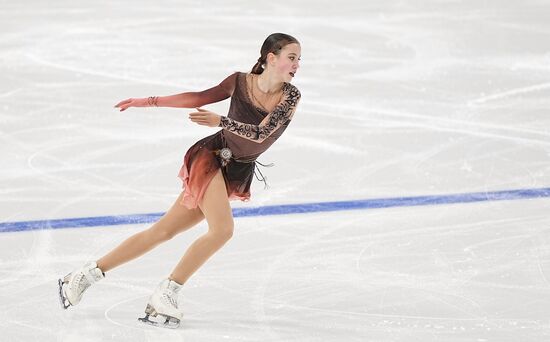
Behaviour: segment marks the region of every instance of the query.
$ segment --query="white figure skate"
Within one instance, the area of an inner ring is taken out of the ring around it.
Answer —
[[[104,274],[97,266],[96,262],[89,262],[82,267],[70,273],[63,278],[58,280],[59,290],[59,295],[62,307],[66,309],[70,306],[77,305],[80,301],[84,292],[94,283],[104,278]]]
[[[145,310],[145,317],[142,318],[138,318],[139,321],[156,326],[159,326],[169,328],[178,328],[183,315],[179,310],[177,302],[178,293],[182,286],[174,281],[169,279],[164,279],[159,285],[155,291],[151,296]],[[150,317],[157,317],[159,316],[160,320],[151,320]],[[161,322],[163,318],[165,322]]]

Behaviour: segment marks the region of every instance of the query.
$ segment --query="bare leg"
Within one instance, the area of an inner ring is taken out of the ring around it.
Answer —
[[[152,226],[148,229],[135,234],[124,241],[117,247],[97,261],[97,265],[104,273],[120,265],[138,257],[149,251],[161,243],[170,239],[176,235],[192,227],[204,219],[204,216],[200,208],[190,209],[178,203],[182,200],[183,192],[168,211]]]
[[[232,237],[234,225],[231,208],[229,204],[225,183],[221,171],[219,170],[210,183],[204,195],[202,202],[199,206],[207,220],[209,228],[208,232],[200,237],[190,246],[173,271],[170,278],[180,284],[184,284],[194,272],[198,269],[217,251]]]

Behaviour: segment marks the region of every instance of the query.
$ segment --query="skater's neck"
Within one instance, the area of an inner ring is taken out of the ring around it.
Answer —
[[[257,76],[257,86],[262,93],[267,94],[271,94],[278,93],[282,89],[284,82],[278,77],[268,69],[261,74]]]

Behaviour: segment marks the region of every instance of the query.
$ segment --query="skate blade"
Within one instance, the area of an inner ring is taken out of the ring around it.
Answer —
[[[160,321],[154,321],[150,319],[150,315],[146,314],[144,318],[138,318],[138,322],[139,321],[146,324],[152,325],[152,326],[165,328],[174,329],[178,328],[180,324],[180,320],[177,319],[172,317],[168,317],[163,315],[157,315],[158,318],[162,320],[162,319],[166,320],[164,322]]]
[[[64,296],[63,291],[63,281],[60,279],[58,279],[59,292],[59,296],[61,307],[66,310],[71,305],[67,298]]]

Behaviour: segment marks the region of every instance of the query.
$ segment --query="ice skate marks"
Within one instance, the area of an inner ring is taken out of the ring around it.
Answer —
[[[138,321],[154,326],[167,328],[174,329],[178,328],[180,324],[180,320],[176,318],[157,313],[155,309],[150,305],[148,304],[145,310],[145,317],[139,318],[138,317]],[[151,320],[150,317],[156,318],[160,320]],[[162,320],[163,319],[166,321],[162,322]]]

